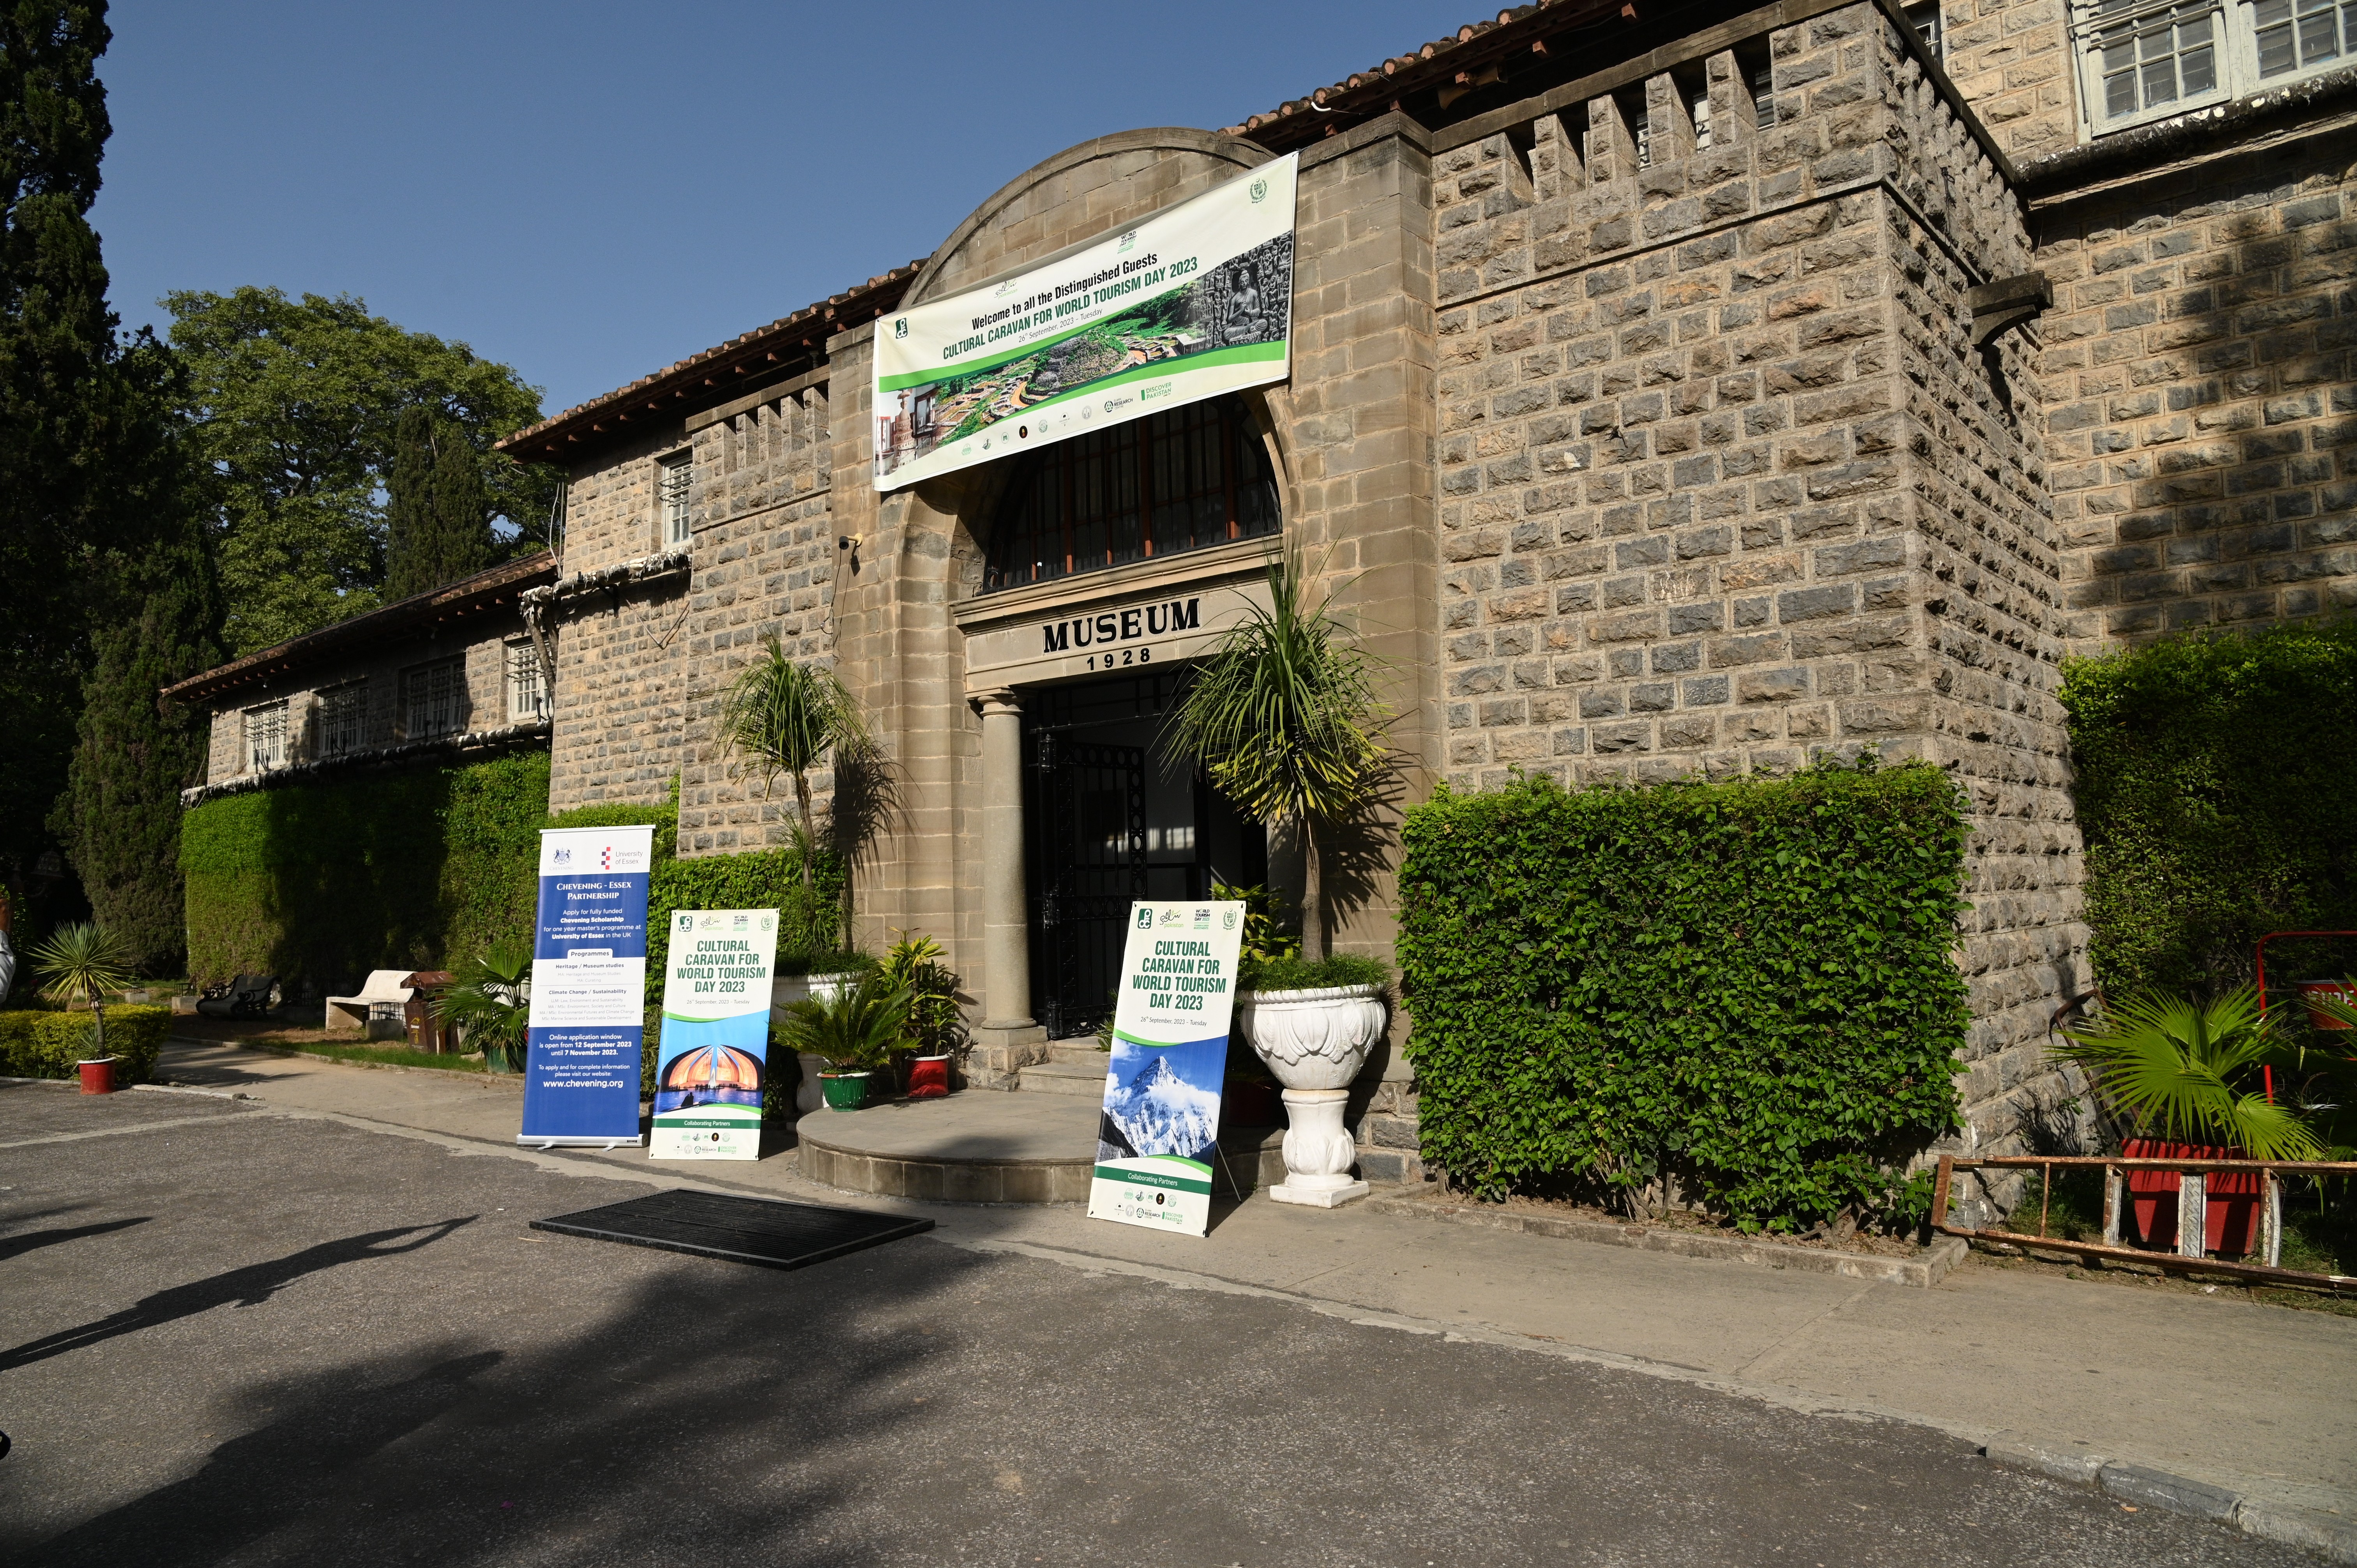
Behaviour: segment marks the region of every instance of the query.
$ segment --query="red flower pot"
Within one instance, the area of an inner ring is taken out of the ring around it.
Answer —
[[[912,1099],[945,1098],[951,1091],[949,1072],[950,1056],[942,1055],[931,1057],[916,1057],[910,1059],[907,1095]]]
[[[114,1092],[113,1068],[116,1058],[110,1058],[78,1060],[81,1091],[84,1095],[102,1095]]]
[[[2232,1259],[2246,1255],[2264,1194],[2264,1176],[2258,1172],[2205,1174],[2204,1251]],[[2179,1172],[2148,1168],[2126,1173],[2136,1232],[2147,1246],[2172,1251],[2178,1244]],[[2241,1160],[2248,1156],[2238,1149],[2132,1138],[2124,1141],[2123,1155],[2136,1159]]]

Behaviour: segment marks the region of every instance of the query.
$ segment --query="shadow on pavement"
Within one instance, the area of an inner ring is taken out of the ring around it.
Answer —
[[[134,1305],[93,1322],[59,1332],[0,1353],[0,1370],[21,1367],[124,1335],[182,1319],[223,1305],[257,1305],[293,1282],[322,1270],[372,1258],[392,1257],[426,1246],[479,1217],[468,1216],[429,1226],[413,1226],[367,1233],[310,1247],[277,1260],[237,1269],[203,1280],[154,1293]],[[396,1238],[414,1235],[414,1240],[393,1245]]]
[[[0,1238],[0,1262],[45,1247],[106,1233],[149,1222],[151,1217],[142,1216],[81,1226],[27,1232]]]

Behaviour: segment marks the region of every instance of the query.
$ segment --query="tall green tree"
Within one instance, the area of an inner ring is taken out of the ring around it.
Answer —
[[[0,873],[22,886],[25,869],[48,847],[45,825],[72,751],[81,676],[91,664],[91,587],[103,580],[105,553],[134,547],[155,521],[171,435],[161,394],[170,382],[169,356],[146,337],[119,341],[98,237],[87,220],[111,124],[95,64],[110,41],[103,0],[0,0],[0,710],[9,716],[8,746],[0,771]]]
[[[392,602],[437,588],[483,569],[498,559],[498,546],[490,528],[490,497],[484,482],[482,459],[460,427],[425,406],[413,406],[401,414],[385,489],[386,573],[382,596]]]
[[[141,974],[174,973],[186,956],[185,901],[179,867],[180,790],[203,779],[209,735],[207,715],[162,702],[160,689],[220,662],[220,597],[210,550],[194,506],[175,508],[172,531],[116,560],[93,637],[95,661],[86,681],[68,784],[52,819],[100,924],[116,937]]]
[[[479,359],[465,345],[404,329],[350,295],[290,297],[277,289],[246,286],[228,293],[178,292],[163,302],[175,318],[169,336],[188,369],[188,442],[218,489],[213,524],[226,606],[225,639],[231,654],[247,653],[382,603],[386,565],[384,506],[403,413],[414,406],[434,411],[457,429],[479,472],[490,516],[532,533],[547,515],[556,476],[489,451],[492,440],[539,419],[539,395],[509,366]]]

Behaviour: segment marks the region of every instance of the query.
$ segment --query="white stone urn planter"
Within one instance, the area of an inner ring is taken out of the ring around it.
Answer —
[[[1387,1011],[1382,985],[1363,984],[1313,989],[1239,993],[1235,1002],[1237,1026],[1281,1085],[1289,1124],[1282,1141],[1287,1179],[1269,1190],[1275,1201],[1330,1208],[1368,1194],[1368,1184],[1351,1176],[1356,1149],[1343,1121],[1349,1090],[1385,1028]]]
[[[802,1000],[814,1000],[830,1005],[842,992],[856,987],[859,977],[856,972],[775,976],[772,990],[772,1018],[781,1018],[785,1009]],[[795,1092],[796,1117],[811,1114],[825,1108],[819,1073],[834,1069],[823,1058],[805,1052],[797,1053],[802,1075]]]

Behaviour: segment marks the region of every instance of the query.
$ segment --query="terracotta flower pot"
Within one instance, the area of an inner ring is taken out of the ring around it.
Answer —
[[[81,1094],[88,1095],[110,1094],[115,1090],[114,1069],[117,1058],[110,1056],[105,1058],[82,1059],[77,1062]]]

